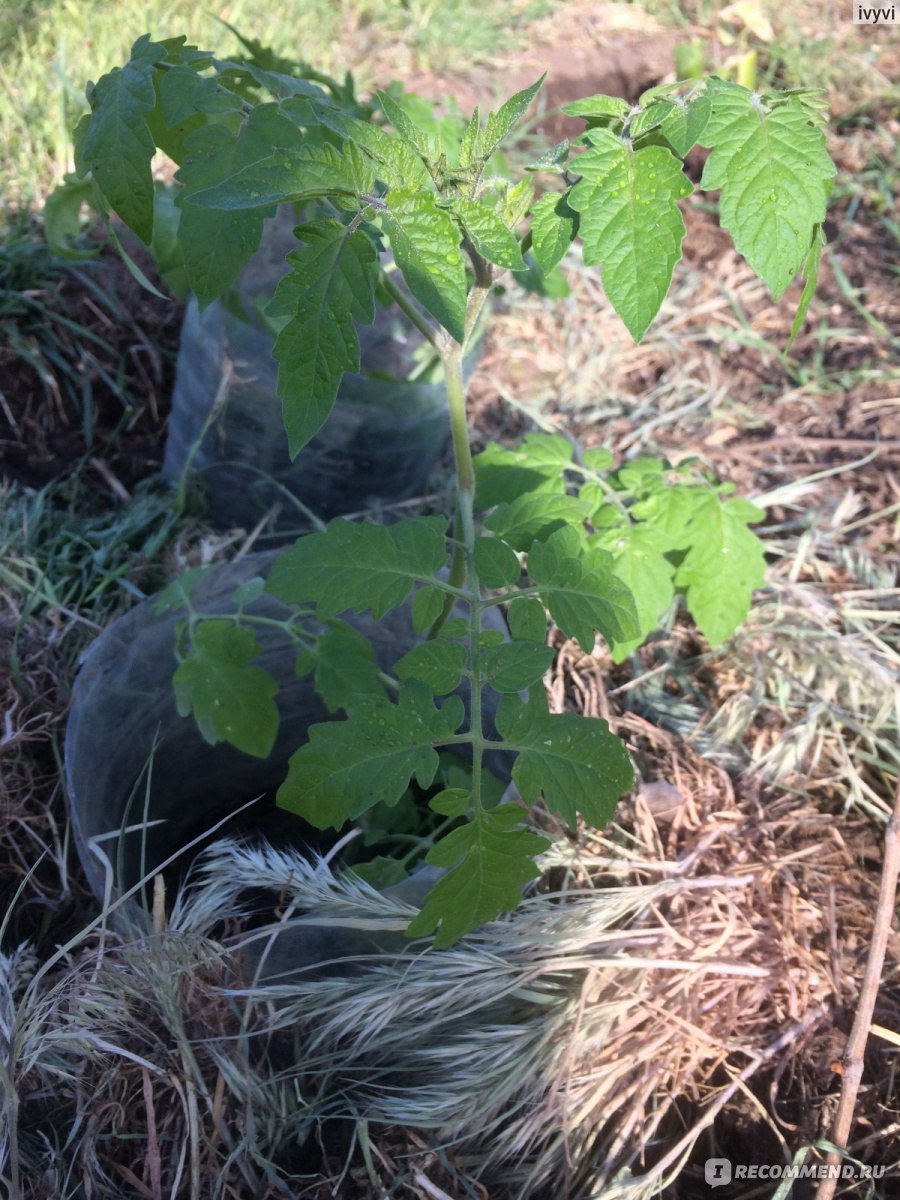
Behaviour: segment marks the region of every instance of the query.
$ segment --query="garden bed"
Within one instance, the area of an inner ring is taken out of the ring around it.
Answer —
[[[668,1172],[667,1197],[700,1195],[706,1158],[771,1164],[828,1135],[868,950],[896,757],[900,607],[895,565],[900,456],[896,233],[886,199],[897,179],[897,112],[864,97],[835,124],[830,146],[840,168],[819,289],[794,348],[785,355],[796,293],[776,305],[722,238],[715,215],[690,202],[685,256],[659,320],[636,348],[601,298],[595,273],[565,260],[570,299],[553,304],[534,296],[497,313],[470,399],[478,437],[508,444],[532,427],[565,432],[623,455],[697,456],[748,496],[769,495],[767,586],[727,653],[712,652],[681,618],[622,666],[556,634],[548,688],[552,711],[602,717],[624,738],[646,784],[622,805],[610,830],[569,832],[545,813],[554,855],[537,895],[560,889],[574,912],[620,888],[648,888],[645,905],[610,925],[560,926],[566,947],[535,968],[526,915],[473,943],[527,993],[560,973],[570,982],[555,1030],[571,1051],[531,1081],[536,1114],[492,1137],[505,1149],[519,1141],[546,1174],[534,1195],[554,1200],[571,1144],[605,1183],[595,1199],[635,1194],[602,1175],[606,1161],[641,1173],[661,1165],[688,1134],[681,1170]],[[393,1090],[394,1118],[381,1122],[364,1074],[384,1064],[364,1043],[391,1003],[376,988],[356,1027],[329,1027],[328,1004],[350,1004],[347,991],[295,993],[290,1003],[320,1006],[322,1061],[285,1072],[285,1027],[274,992],[238,1001],[223,987],[260,918],[210,920],[227,909],[228,880],[248,868],[236,852],[191,900],[157,891],[150,934],[136,946],[120,931],[84,928],[96,912],[68,836],[61,772],[62,734],[77,654],[113,617],[186,566],[242,555],[266,541],[266,528],[210,532],[198,511],[176,514],[157,479],[182,308],[145,293],[106,249],[98,259],[15,281],[14,340],[0,352],[0,464],[6,486],[0,541],[0,839],[8,1005],[21,1019],[20,1061],[33,1063],[14,1125],[0,1132],[20,1139],[35,1196],[213,1194],[508,1199],[514,1172],[471,1127],[492,1115],[484,1102],[444,1145],[422,1095],[420,1125]],[[667,72],[674,44],[693,31],[603,30],[579,3],[518,62],[525,83],[549,62],[586,90],[636,94]],[[867,1165],[889,1168],[875,1195],[898,1186],[896,1043],[871,1035],[850,1151]],[[422,977],[422,1002],[477,1095],[489,1066],[501,1073],[477,1020],[460,1033]],[[303,896],[334,906],[335,920],[396,923],[403,909],[309,878]],[[426,1074],[432,1046],[399,1016],[381,1051]],[[891,941],[874,1021],[900,1032],[900,947]],[[34,338],[45,309],[61,315],[50,350],[69,365],[62,371]],[[610,979],[610,961],[638,945],[643,961]],[[79,1115],[84,1131],[66,1148],[52,1140]],[[423,94],[450,84],[432,69],[417,82]],[[490,78],[485,67],[472,71],[473,96]],[[535,130],[565,135],[555,115]]]

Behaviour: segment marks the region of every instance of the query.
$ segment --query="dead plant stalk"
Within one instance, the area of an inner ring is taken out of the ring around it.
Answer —
[[[832,1143],[842,1149],[847,1148],[856,1101],[862,1077],[865,1050],[880,984],[895,905],[898,876],[900,872],[900,782],[895,792],[892,815],[886,827],[884,859],[870,949],[856,1014],[843,1059],[843,1073],[840,1097],[833,1125]],[[823,1181],[818,1194],[820,1200],[833,1200],[838,1176],[832,1175]],[[829,1166],[839,1164],[840,1154],[830,1152],[826,1161]]]

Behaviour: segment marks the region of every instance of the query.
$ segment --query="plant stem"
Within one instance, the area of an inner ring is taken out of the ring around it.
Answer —
[[[853,1024],[843,1058],[843,1071],[840,1097],[832,1128],[831,1142],[841,1150],[848,1148],[856,1102],[863,1072],[865,1050],[880,984],[895,907],[900,860],[900,782],[897,783],[892,813],[885,832],[884,860],[868,959]],[[824,1180],[818,1194],[820,1200],[831,1200],[835,1193],[838,1179],[833,1175]],[[825,1162],[834,1169],[838,1164],[841,1156],[831,1152]]]
[[[484,734],[483,730],[480,662],[481,600],[475,562],[475,524],[474,520],[475,478],[465,404],[465,392],[462,373],[463,344],[447,342],[443,356],[456,470],[457,494],[457,543],[450,575],[458,561],[462,561],[469,605],[470,676],[471,680],[469,726],[472,737],[472,755],[473,804],[477,815],[481,811],[481,777]],[[486,296],[487,289],[476,287],[470,295],[466,324],[467,333],[473,328]],[[477,291],[482,293],[473,305],[473,297]]]
[[[436,331],[397,284],[393,282],[387,272],[382,271],[381,282],[385,290],[414,326],[440,354]]]

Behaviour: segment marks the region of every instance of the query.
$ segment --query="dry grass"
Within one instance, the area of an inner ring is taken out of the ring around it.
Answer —
[[[226,843],[211,851],[192,888],[175,899],[170,918],[157,906],[150,934],[86,934],[40,969],[25,947],[4,961],[4,1061],[20,1103],[5,1108],[6,1177],[22,1197],[70,1196],[74,1180],[95,1196],[144,1195],[287,1195],[313,1164],[324,1174],[306,1194],[323,1196],[329,1156],[315,1142],[348,1153],[348,1130],[368,1140],[369,1173],[345,1177],[339,1195],[375,1196],[402,1178],[414,1196],[464,1195],[463,1179],[478,1179],[491,1197],[649,1196],[684,1164],[700,1134],[735,1096],[752,1097],[755,1076],[776,1081],[808,1044],[829,1034],[829,1005],[856,967],[836,957],[834,911],[853,915],[863,937],[869,910],[849,876],[853,855],[826,816],[791,796],[769,810],[739,806],[727,774],[695,759],[696,783],[671,825],[656,821],[640,799],[627,835],[620,827],[580,845],[557,842],[544,863],[562,891],[535,893],[511,918],[493,923],[449,952],[375,955],[346,961],[348,970],[290,969],[305,938],[324,925],[338,947],[344,933],[388,935],[404,927],[412,909],[290,852]],[[246,928],[246,911],[263,888],[278,897],[282,917]],[[410,1126],[423,1152],[411,1163],[382,1150]],[[267,978],[257,984],[260,944],[268,948]],[[752,1101],[779,1141],[785,1141],[757,1099]],[[855,894],[834,896],[835,881],[845,878]]]

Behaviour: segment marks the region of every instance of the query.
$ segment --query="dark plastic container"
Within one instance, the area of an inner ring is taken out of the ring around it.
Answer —
[[[277,504],[281,505],[275,528],[298,529],[305,523],[291,496],[323,519],[422,494],[449,437],[449,419],[444,382],[407,381],[427,361],[429,348],[396,308],[378,310],[374,326],[358,326],[363,373],[344,375],[330,420],[292,463],[288,453],[272,349],[275,337],[260,313],[286,269],[285,257],[293,245],[294,214],[284,209],[267,225],[262,244],[226,301],[215,301],[201,313],[195,301],[189,302],[183,326],[164,462],[164,477],[178,485],[186,471],[203,479],[211,518],[218,524],[252,526]]]

